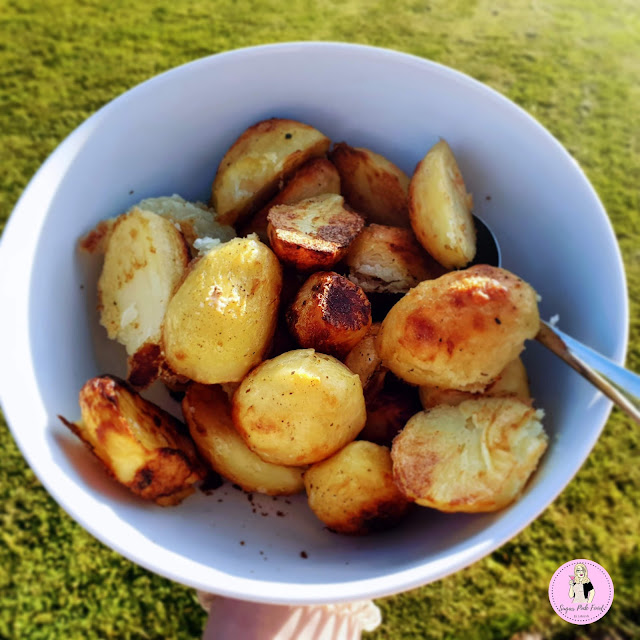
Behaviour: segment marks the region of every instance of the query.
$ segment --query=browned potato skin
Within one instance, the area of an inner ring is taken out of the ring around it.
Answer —
[[[249,492],[257,492],[269,495],[291,495],[301,492],[304,487],[302,476],[304,468],[286,467],[265,462],[249,449],[235,429],[232,418],[230,401],[226,391],[221,385],[202,385],[194,383],[187,390],[182,402],[182,410],[191,435],[201,455],[217,473]]]
[[[375,392],[380,389],[384,380],[387,370],[382,365],[382,360],[376,350],[375,344],[381,325],[380,323],[374,323],[370,327],[365,336],[353,347],[344,360],[345,365],[360,377],[361,382],[366,398],[370,392]]]
[[[365,336],[371,325],[371,306],[363,290],[343,276],[333,272],[316,272],[309,277],[299,291],[286,316],[288,326],[291,333],[301,346],[342,358]]]
[[[447,270],[434,260],[421,246],[410,229],[372,224],[363,229],[351,246],[345,260],[349,268],[349,278],[366,292],[393,293],[405,293],[422,281],[439,277]]]
[[[383,322],[376,345],[385,365],[399,377],[412,384],[433,386],[471,391],[481,391],[524,349],[524,340],[534,338],[539,328],[539,316],[535,291],[530,285],[506,270],[486,265],[478,265],[465,270],[449,273],[437,279],[423,282],[406,294],[391,310]]]
[[[447,512],[479,513],[496,511],[505,507],[517,499],[546,449],[548,440],[540,421],[543,415],[529,405],[514,398],[481,398],[462,402],[456,406],[442,405],[414,415],[393,442],[391,454],[395,482],[404,494],[421,505]]]
[[[311,158],[325,155],[330,145],[330,140],[311,126],[289,119],[272,118],[257,123],[249,128],[241,135],[227,152],[220,163],[212,188],[211,204],[218,214],[218,221],[222,224],[233,224],[246,218],[253,212],[258,210],[276,194],[280,185],[303,164]],[[260,176],[248,167],[245,176],[237,164],[250,157],[254,153],[263,158],[266,153],[276,155],[280,162],[273,162],[264,175]],[[249,196],[241,196],[231,193],[234,186],[229,176],[237,173],[237,185],[244,191],[248,191]]]
[[[350,245],[364,227],[364,221],[361,216],[345,208],[343,197],[333,194],[327,194],[306,199],[292,205],[281,205],[272,207],[268,215],[268,236],[272,248],[281,261],[301,271],[310,271],[330,269],[345,256]]]
[[[481,392],[473,393],[451,389],[442,389],[437,387],[421,386],[419,390],[420,400],[424,409],[429,409],[439,405],[445,405],[456,406],[466,400],[482,397],[514,397],[526,403],[532,404],[527,374],[521,359],[517,358],[508,364],[498,377],[493,381]]]
[[[79,396],[82,419],[80,423],[72,423],[61,417],[62,421],[80,438],[104,465],[110,475],[141,498],[154,501],[162,506],[177,504],[193,491],[193,484],[204,477],[204,468],[183,425],[172,416],[141,397],[123,381],[111,376],[101,376],[90,380],[83,386]]]
[[[333,164],[325,158],[313,158],[298,169],[277,196],[258,212],[251,221],[240,229],[240,235],[246,235],[256,232],[263,242],[268,242],[268,213],[273,206],[294,204],[302,200],[329,193],[340,195],[340,177],[337,170]]]
[[[392,527],[406,514],[411,505],[394,483],[389,448],[361,440],[349,444],[325,461],[315,464],[304,473],[304,480],[310,507],[318,518],[332,531],[350,535],[364,535]]]
[[[410,227],[408,205],[409,177],[395,165],[381,155],[364,148],[354,148],[343,142],[335,145],[329,156],[339,172],[342,186],[342,192],[346,200],[355,210],[364,215],[368,222],[407,228]]]

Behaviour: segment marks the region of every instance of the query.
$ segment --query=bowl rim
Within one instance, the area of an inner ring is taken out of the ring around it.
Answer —
[[[21,358],[14,368],[0,367],[0,403],[13,436],[22,454],[48,492],[73,519],[100,541],[135,563],[169,579],[203,590],[211,590],[211,576],[215,577],[216,593],[230,597],[277,604],[302,604],[325,603],[388,596],[443,578],[468,566],[490,553],[523,530],[545,510],[565,488],[566,483],[546,494],[537,509],[523,517],[515,528],[500,531],[500,519],[485,529],[484,542],[451,556],[379,577],[332,583],[304,584],[238,577],[210,568],[208,581],[199,578],[202,568],[198,563],[183,558],[164,548],[146,544],[147,548],[139,548],[137,553],[113,540],[76,505],[66,501],[62,484],[56,483],[54,477],[40,473],[40,460],[33,456],[27,439],[18,429],[21,406],[14,391],[23,385],[35,384],[29,339],[15,339],[26,311],[18,306],[15,314],[5,314],[0,319],[0,352],[8,354],[12,362]],[[623,364],[628,344],[629,326],[628,292],[624,264],[611,222],[598,195],[578,163],[549,131],[529,113],[494,89],[464,73],[428,59],[387,48],[341,42],[318,41],[310,42],[299,41],[245,47],[222,52],[187,62],[143,81],[107,103],[71,132],[48,157],[28,183],[10,215],[0,242],[0,273],[7,274],[25,259],[25,237],[37,242],[45,216],[35,220],[26,214],[36,191],[43,191],[50,199],[55,193],[56,177],[63,175],[85,140],[115,103],[120,105],[159,83],[168,82],[185,67],[226,63],[227,59],[246,58],[276,53],[292,54],[303,49],[319,55],[330,50],[354,53],[363,56],[417,66],[471,88],[520,119],[523,125],[532,128],[568,160],[586,183],[594,203],[607,224],[617,258],[617,268],[624,295],[622,314],[624,321],[615,352],[609,356],[618,364]],[[607,400],[600,409],[599,423],[585,449],[585,455],[574,459],[568,483],[582,465],[604,428],[612,406]],[[0,282],[0,299],[14,301],[30,294],[17,291],[11,278],[4,277]],[[31,262],[33,250],[25,262]]]

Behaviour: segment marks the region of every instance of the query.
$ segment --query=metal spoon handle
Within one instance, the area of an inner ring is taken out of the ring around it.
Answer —
[[[573,368],[595,386],[636,422],[640,426],[640,412],[638,408],[640,393],[640,376],[618,365],[546,323],[542,321],[536,339]],[[619,389],[611,383],[618,385]]]

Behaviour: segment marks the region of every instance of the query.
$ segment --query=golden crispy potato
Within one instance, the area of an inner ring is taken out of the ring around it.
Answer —
[[[476,252],[476,234],[472,214],[472,196],[468,194],[461,174],[453,153],[445,140],[440,140],[418,165],[411,180],[409,191],[409,208],[411,224],[418,240],[435,259],[447,268],[456,268],[463,267],[473,260]]]
[[[405,293],[422,281],[438,277],[447,271],[429,255],[416,240],[413,232],[409,229],[373,224],[364,228],[349,248],[345,261],[349,268],[349,279],[360,286],[365,292],[394,293]]]
[[[364,148],[354,148],[345,143],[337,143],[329,155],[330,159],[337,168],[340,175],[343,194],[348,204],[365,216],[368,222],[399,227],[409,227],[408,201],[409,177],[395,165],[381,155]]]
[[[437,387],[423,386],[419,387],[420,400],[424,409],[428,409],[441,404],[455,406],[466,400],[482,397],[515,397],[524,402],[531,402],[527,373],[520,358],[516,358],[505,367],[496,379],[492,382],[481,392],[474,393],[452,389],[444,389]]]
[[[212,185],[212,204],[217,213],[221,224],[234,224],[256,211],[273,197],[284,180],[309,159],[324,155],[329,148],[330,140],[314,128],[293,120],[273,118],[253,125],[241,135],[223,157]]]
[[[344,361],[345,365],[360,377],[361,383],[366,396],[370,390],[377,391],[382,386],[387,370],[382,364],[382,360],[377,352],[375,345],[376,339],[381,326],[379,322],[371,325],[367,333],[352,349],[347,355]]]
[[[327,458],[355,438],[364,425],[366,416],[364,397],[359,378],[334,357],[307,349],[291,351],[264,362],[247,375],[234,395],[232,403],[232,416],[236,428],[249,447],[264,460],[276,464],[295,466],[313,463]]]
[[[141,497],[163,505],[177,504],[193,491],[193,484],[204,477],[204,467],[183,425],[172,416],[141,397],[123,382],[111,376],[101,376],[90,380],[84,385],[79,395],[82,420],[74,424],[61,417],[62,422],[78,436],[104,465],[111,476]]]
[[[170,302],[164,319],[163,332],[164,351],[168,364],[174,372],[204,384],[210,384],[239,381],[254,366],[261,361],[270,344],[274,331],[282,282],[282,272],[278,260],[268,247],[252,237],[234,239],[215,248],[197,261]]]
[[[268,217],[268,234],[272,249],[284,263],[303,271],[329,269],[344,257],[350,245],[363,228],[365,222],[359,215],[345,208],[343,197],[333,194],[327,194],[304,200],[292,205],[280,205],[271,208]]]
[[[348,444],[328,459],[313,465],[303,474],[310,507],[315,514],[330,530],[345,534],[362,535],[392,527],[406,514],[411,504],[398,489],[393,480],[391,459],[388,448],[362,440]]]
[[[80,250],[92,254],[105,254],[112,231],[118,218],[110,218],[100,222],[91,230],[80,239],[79,244]]]
[[[139,388],[147,386],[156,378],[163,359],[160,347],[162,322],[171,297],[185,274],[190,257],[188,248],[181,233],[167,220],[153,213],[134,208],[130,212],[119,217],[111,230],[102,270],[98,283],[98,295],[101,324],[106,328],[108,336],[124,345],[129,355],[129,380]]]
[[[275,465],[264,461],[249,449],[234,427],[232,419],[230,402],[226,393],[219,385],[211,386],[193,384],[188,388],[182,403],[182,410],[191,435],[201,455],[217,473],[240,486],[246,491],[263,493],[270,495],[288,495],[300,492],[304,487],[302,476],[304,468]]]
[[[290,332],[302,347],[309,348],[341,358],[347,354],[366,334],[371,324],[371,311],[370,304],[362,289],[343,276],[333,272],[316,272],[310,276],[301,288],[286,315],[287,322]]]
[[[298,169],[281,191],[244,226],[240,229],[240,235],[246,235],[256,232],[263,242],[268,242],[268,213],[273,206],[294,204],[302,200],[329,193],[340,195],[340,178],[336,168],[326,157],[311,159]]]
[[[486,512],[499,510],[514,501],[522,491],[547,446],[547,437],[541,424],[543,413],[514,398],[484,398],[464,401],[456,407],[444,405],[416,414],[394,440],[391,453],[395,481],[404,494],[421,505],[449,512]]]
[[[383,322],[376,345],[385,365],[398,376],[410,383],[471,391],[482,391],[523,349],[525,340],[535,337],[539,327],[539,317],[535,292],[530,285],[506,270],[486,265],[477,265],[466,270],[449,273],[437,279],[422,282],[402,298],[391,310]]]

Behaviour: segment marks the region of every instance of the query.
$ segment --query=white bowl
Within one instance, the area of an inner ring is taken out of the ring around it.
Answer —
[[[102,372],[122,373],[124,354],[97,325],[95,306],[96,265],[77,255],[77,238],[100,220],[121,212],[144,197],[177,193],[189,199],[206,199],[220,156],[247,126],[270,116],[290,117],[312,124],[335,140],[375,149],[409,172],[440,136],[452,145],[479,213],[495,230],[502,245],[504,265],[532,283],[542,296],[542,317],[559,314],[562,329],[620,363],[624,357],[627,334],[626,286],[620,254],[607,215],[581,170],[556,140],[528,114],[486,86],[443,66],[396,52],[347,44],[293,43],[233,51],[192,62],[147,81],[107,105],[72,133],[43,165],[22,196],[6,228],[1,246],[0,389],[3,409],[24,457],[59,504],[99,540],[146,568],[187,585],[243,599],[279,603],[318,603],[387,595],[433,581],[474,562],[511,538],[547,507],[577,471],[597,439],[611,405],[567,366],[534,344],[525,353],[536,403],[545,409],[551,446],[522,498],[510,508],[493,515],[447,515],[420,508],[397,530],[364,538],[341,537],[326,531],[307,508],[304,495],[289,500],[255,496],[252,501],[228,485],[209,496],[199,493],[175,508],[161,508],[137,499],[111,481],[82,445],[58,423],[57,414],[78,418],[77,392],[87,379]]]

